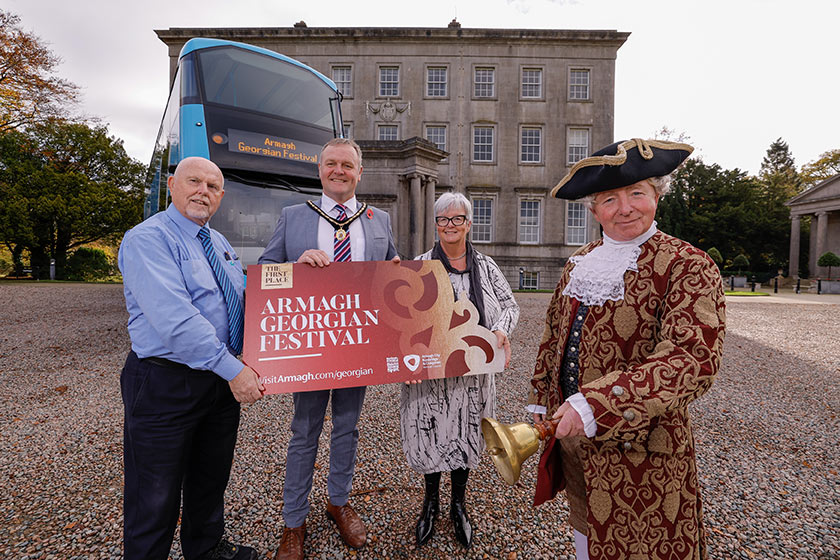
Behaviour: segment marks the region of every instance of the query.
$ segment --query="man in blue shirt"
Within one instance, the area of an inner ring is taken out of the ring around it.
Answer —
[[[203,158],[193,157],[182,160],[168,182],[173,204],[126,233],[119,251],[119,267],[123,275],[131,347],[120,379],[124,406],[124,551],[126,560],[168,558],[183,498],[180,538],[185,559],[218,559],[255,560],[258,554],[250,547],[233,545],[224,539],[223,499],[230,472],[239,422],[240,402],[251,403],[261,398],[263,389],[255,372],[235,357],[241,352],[244,276],[239,259],[225,237],[205,225],[217,210],[224,195],[224,177],[216,165]]]

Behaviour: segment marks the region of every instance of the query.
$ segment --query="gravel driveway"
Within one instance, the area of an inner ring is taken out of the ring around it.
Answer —
[[[118,374],[129,346],[122,289],[119,285],[0,283],[0,506],[0,557],[19,559],[119,558],[121,554],[122,416]],[[730,298],[723,367],[712,389],[693,406],[711,559],[840,559],[840,341],[840,305],[813,305]],[[472,549],[466,555],[453,538],[446,506],[433,540],[419,551],[413,548],[413,527],[422,499],[422,478],[406,466],[399,442],[397,386],[370,387],[360,425],[361,437],[352,502],[368,525],[370,543],[359,553],[345,547],[324,514],[329,426],[325,428],[316,469],[306,555],[319,558],[498,558],[505,559],[574,558],[570,528],[564,522],[568,511],[563,496],[535,510],[532,505],[536,458],[529,459],[517,486],[506,487],[487,459],[471,474],[467,505],[477,529]],[[291,398],[273,395],[243,409],[237,452],[227,496],[228,537],[255,546],[269,559],[277,547],[282,527],[280,508]],[[527,420],[522,408],[550,294],[517,294],[523,313],[512,339],[513,359],[509,373],[497,375],[499,420],[506,422]],[[445,477],[441,494],[448,497],[449,483]],[[177,543],[171,558],[182,558]]]

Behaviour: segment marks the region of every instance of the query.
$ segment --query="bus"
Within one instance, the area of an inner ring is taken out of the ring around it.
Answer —
[[[293,59],[269,50],[242,43],[195,37],[183,46],[147,176],[144,219],[165,208],[170,200],[166,180],[181,160],[191,156],[202,156],[216,163],[225,176],[225,199],[211,221],[212,227],[224,234],[235,249],[244,265],[255,264],[272,234],[283,207],[320,196],[321,188],[317,167],[321,147],[332,138],[343,135],[340,93],[334,82],[315,70]]]

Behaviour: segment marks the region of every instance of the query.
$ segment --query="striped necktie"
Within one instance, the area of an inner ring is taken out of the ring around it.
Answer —
[[[229,344],[235,356],[241,353],[243,341],[243,313],[242,304],[235,289],[217,256],[207,227],[201,227],[198,233],[198,237],[203,247],[204,251],[218,283],[222,290],[227,307],[229,324]]]
[[[351,261],[351,250],[349,226],[348,224],[346,234],[340,241],[337,237],[334,237],[334,262],[344,262]],[[347,218],[346,209],[342,204],[337,204],[333,209],[338,209],[339,213],[337,217],[338,221],[343,221]]]

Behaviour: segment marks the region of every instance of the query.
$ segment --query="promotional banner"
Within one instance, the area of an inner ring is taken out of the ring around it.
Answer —
[[[382,384],[503,371],[504,351],[498,348],[495,334],[479,325],[478,311],[466,297],[455,300],[448,274],[439,261],[334,262],[323,268],[291,263],[248,266],[243,361],[258,373],[268,394]]]

